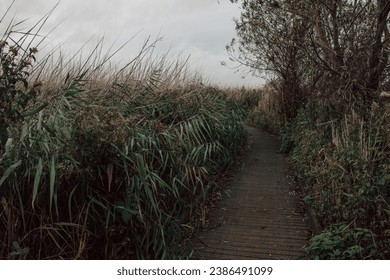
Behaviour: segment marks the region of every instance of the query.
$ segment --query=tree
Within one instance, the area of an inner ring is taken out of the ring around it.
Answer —
[[[290,106],[296,107],[298,103],[319,95],[324,97],[334,102],[346,101],[370,104],[378,94],[380,88],[389,84],[388,77],[389,72],[388,61],[390,46],[389,22],[390,2],[386,0],[294,0],[242,0],[242,12],[240,18],[235,20],[238,41],[235,39],[226,47],[232,59],[250,67],[254,72],[266,72],[271,74],[281,81],[284,94],[288,101]],[[292,118],[295,112],[290,112]]]

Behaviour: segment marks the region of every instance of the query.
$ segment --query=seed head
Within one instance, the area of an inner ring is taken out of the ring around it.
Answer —
[[[38,49],[35,47],[29,49],[30,53],[30,54],[34,54],[38,52]]]

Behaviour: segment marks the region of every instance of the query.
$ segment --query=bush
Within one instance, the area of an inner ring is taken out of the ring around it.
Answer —
[[[312,238],[310,245],[305,249],[313,259],[349,259],[347,260],[356,259],[386,259],[389,253],[390,242],[387,240],[385,246],[382,251],[379,251],[375,241],[377,238],[373,232],[370,229],[350,226],[343,223],[340,223],[332,225],[322,233]]]
[[[297,181],[303,185],[306,196],[305,200],[316,212],[322,224],[326,230],[322,235],[314,237],[308,250],[316,256],[331,258],[346,257],[348,250],[354,246],[359,246],[351,236],[363,231],[367,233],[360,242],[371,244],[369,251],[360,251],[350,258],[389,258],[389,242],[390,210],[388,202],[390,198],[390,154],[388,125],[390,120],[389,111],[384,108],[373,108],[368,115],[365,111],[362,117],[353,110],[345,114],[341,119],[332,113],[331,107],[315,104],[316,111],[310,106],[300,111],[297,118],[287,132],[285,142],[293,148],[291,157],[296,174]],[[339,254],[327,255],[329,253],[322,242],[332,243],[332,251],[340,241]],[[341,223],[348,225],[347,230],[335,231],[333,226]],[[374,246],[369,242],[374,239]]]
[[[23,120],[24,117],[36,113],[46,105],[34,110],[31,109],[31,101],[33,101],[36,95],[36,87],[29,87],[28,77],[31,70],[32,65],[35,61],[36,48],[31,48],[27,51],[17,43],[10,45],[6,40],[0,40],[0,145],[5,145],[8,137],[8,133],[7,128],[16,122]],[[31,112],[26,110],[30,108]]]

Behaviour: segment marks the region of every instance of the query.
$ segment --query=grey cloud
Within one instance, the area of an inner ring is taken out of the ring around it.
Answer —
[[[211,80],[221,84],[230,84],[234,82],[238,84],[258,84],[259,80],[249,77],[245,81],[231,70],[221,67],[219,61],[228,59],[224,46],[235,36],[234,25],[231,18],[239,15],[238,6],[232,4],[227,0],[210,0],[62,0],[60,4],[48,22],[44,31],[47,32],[61,21],[65,20],[48,39],[53,46],[65,41],[65,45],[74,50],[78,48],[94,35],[98,36],[104,36],[109,46],[114,40],[118,40],[117,44],[121,44],[139,32],[141,33],[128,45],[124,51],[125,56],[135,55],[146,37],[151,35],[151,37],[164,36],[163,41],[158,44],[158,50],[164,52],[171,48],[172,53],[180,53],[184,56],[191,53],[191,63],[202,66],[205,76],[210,76]],[[18,19],[32,18],[27,22],[33,22],[42,16],[56,4],[58,0],[16,0],[14,12],[17,12]],[[0,4],[0,15],[7,5],[3,0]]]

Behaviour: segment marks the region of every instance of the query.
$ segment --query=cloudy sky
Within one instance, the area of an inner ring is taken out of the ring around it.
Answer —
[[[75,51],[93,36],[97,38],[104,36],[106,44],[110,46],[114,41],[119,46],[136,35],[119,55],[126,57],[134,57],[144,41],[149,35],[153,38],[164,37],[157,45],[157,51],[163,53],[169,50],[172,56],[180,55],[184,57],[190,55],[190,65],[196,70],[200,70],[204,77],[217,85],[237,86],[246,85],[255,86],[261,84],[262,80],[248,75],[243,79],[242,74],[222,66],[221,61],[230,61],[224,47],[235,35],[233,17],[238,17],[240,13],[240,8],[238,4],[233,4],[228,0],[61,0],[59,5],[54,12],[45,26],[48,30],[60,24],[48,39],[53,46],[63,43],[64,47],[69,51]],[[18,20],[28,19],[27,23],[33,23],[54,7],[58,0],[16,0],[12,8]],[[0,17],[12,1],[13,0],[0,0]]]

